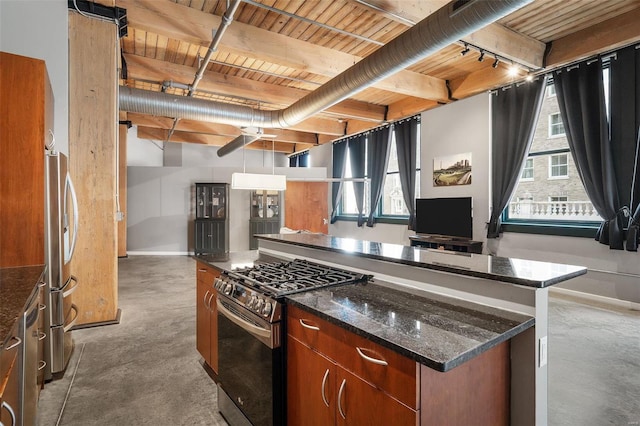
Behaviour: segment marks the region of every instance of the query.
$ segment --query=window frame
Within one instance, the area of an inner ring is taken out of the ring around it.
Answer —
[[[557,113],[553,113],[548,115],[548,138],[551,139],[555,138],[566,137],[566,131],[564,128],[564,124],[562,120],[561,114],[562,113],[558,112]],[[563,133],[559,133],[555,134],[552,133],[552,129],[553,129],[555,125],[556,127],[560,124],[561,124],[564,131]],[[552,117],[556,117],[555,116],[559,117],[560,121],[557,123],[552,123]]]
[[[548,180],[562,180],[569,179],[569,159],[567,153],[553,153],[549,154],[548,167]],[[559,167],[566,167],[566,174],[562,175],[554,175],[553,172],[554,168],[558,168]],[[564,155],[565,159],[565,163],[553,165],[553,158],[557,158]]]
[[[374,219],[375,223],[408,225],[409,215],[391,215],[382,213],[382,202],[379,202],[374,213]],[[343,185],[340,202],[336,216],[336,221],[349,221],[354,222],[358,220],[358,213],[347,213],[343,212],[345,191],[344,184],[349,183],[345,181]],[[416,175],[416,190],[419,188],[421,172],[420,161],[419,159],[421,150],[420,143],[420,115],[416,118],[410,118],[418,120],[417,145],[417,166],[415,171]],[[364,211],[367,211],[366,207],[371,205],[369,191],[365,191]],[[385,175],[385,182],[389,175],[395,174],[399,174],[399,170],[389,172],[388,169]],[[350,164],[349,153],[347,149],[347,156],[345,164]],[[368,150],[368,138],[366,144],[366,150]],[[368,217],[368,213],[363,213],[363,215]],[[368,178],[366,171],[365,172],[365,178]],[[395,140],[395,130],[393,139]],[[416,193],[413,198],[417,197]]]
[[[520,177],[519,181],[522,182],[531,182],[535,181],[535,164],[534,157],[530,156],[528,156],[523,167]],[[525,170],[531,170],[531,177],[523,177]],[[527,167],[527,165],[531,160],[531,167]]]

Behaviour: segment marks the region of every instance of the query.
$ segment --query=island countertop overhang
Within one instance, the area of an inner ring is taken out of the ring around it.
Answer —
[[[296,233],[298,234],[269,234],[255,235],[258,239],[360,257],[461,275],[470,277],[481,278],[535,288],[545,288],[587,273],[586,267],[480,254],[471,254],[419,248],[401,245],[343,238],[320,234]]]

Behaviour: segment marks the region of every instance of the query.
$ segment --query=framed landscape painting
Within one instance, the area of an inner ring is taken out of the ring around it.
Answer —
[[[469,185],[472,181],[472,163],[471,159],[472,155],[469,151],[468,153],[437,157],[434,158],[433,169],[433,186]]]

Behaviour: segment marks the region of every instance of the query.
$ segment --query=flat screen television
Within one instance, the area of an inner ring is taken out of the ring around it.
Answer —
[[[454,197],[452,198],[424,198],[416,199],[416,233],[441,236],[464,239],[472,239],[472,197]]]

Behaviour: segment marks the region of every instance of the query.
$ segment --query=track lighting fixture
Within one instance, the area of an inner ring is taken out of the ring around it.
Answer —
[[[492,66],[494,69],[498,67],[499,61],[499,60],[497,56],[495,56],[495,60],[492,65]]]
[[[461,56],[465,56],[470,50],[470,49],[467,43],[464,44],[464,48],[461,52]]]
[[[512,77],[514,77],[518,75],[519,73],[519,67],[513,64],[512,63],[508,71],[508,75]]]
[[[480,54],[478,58],[478,61],[481,62],[484,60],[484,56],[485,54],[484,50],[480,50]]]

